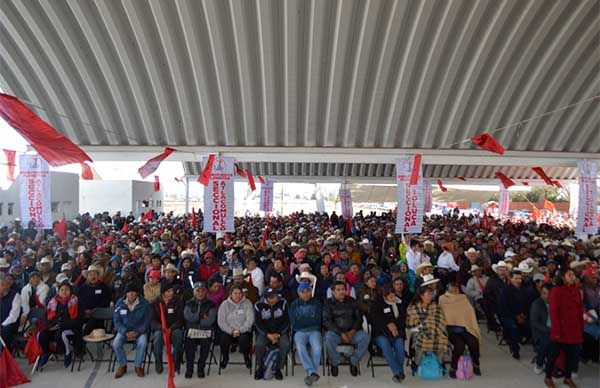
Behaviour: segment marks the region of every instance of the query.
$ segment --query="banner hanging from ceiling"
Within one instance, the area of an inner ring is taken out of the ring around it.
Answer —
[[[585,237],[589,234],[594,234],[598,233],[597,207],[598,196],[597,189],[597,179],[598,165],[597,161],[587,160],[580,160],[578,163],[579,176],[578,178],[579,188],[576,233],[581,238]]]
[[[261,184],[260,201],[260,211],[271,212],[273,208],[273,182],[269,180],[266,180],[265,183]]]
[[[432,183],[428,180],[423,178],[424,203],[424,213],[431,212],[432,208],[432,192],[433,188]]]
[[[208,184],[204,188],[204,232],[235,232],[234,221],[234,158],[215,156]],[[203,166],[208,163],[209,157],[203,157]]]
[[[500,185],[499,190],[499,195],[498,206],[499,214],[500,216],[507,215],[510,207],[510,198],[509,191],[504,186]]]
[[[39,155],[34,155],[22,154],[19,159],[20,165],[20,204],[22,225],[25,227],[32,221],[36,228],[40,228],[47,229],[52,228],[51,205],[51,186],[49,164]]]
[[[425,195],[423,187],[422,169],[420,169],[418,180],[416,185],[410,185],[412,170],[414,159],[412,155],[396,160],[397,198],[398,203],[397,208],[397,216],[395,232],[398,234],[413,233],[422,233],[425,199]]]
[[[351,190],[347,188],[347,187],[344,183],[339,190],[339,195],[341,206],[341,211],[343,218],[347,220],[353,218],[353,206],[352,201]]]

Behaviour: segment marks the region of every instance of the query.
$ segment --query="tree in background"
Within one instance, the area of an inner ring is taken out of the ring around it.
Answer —
[[[535,203],[543,201],[545,199],[552,202],[570,202],[570,194],[569,190],[555,187],[535,187],[527,192],[511,192],[510,197],[512,202],[530,202]],[[498,194],[493,194],[489,200],[492,201],[498,201]]]

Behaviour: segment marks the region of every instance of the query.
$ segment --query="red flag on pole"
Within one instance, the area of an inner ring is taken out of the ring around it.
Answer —
[[[258,178],[258,179],[261,184],[265,184],[266,181],[265,181],[264,177],[263,177],[259,175]]]
[[[553,185],[553,181],[552,181],[541,167],[534,167],[531,169],[543,179],[545,183],[552,186]]]
[[[206,164],[199,177],[198,178],[198,182],[205,186],[207,186],[209,183],[212,172],[213,165],[215,160],[215,155],[211,154],[208,158]]]
[[[195,230],[196,229],[198,225],[197,216],[194,208],[192,208],[192,226]]]
[[[438,179],[437,182],[439,187],[442,192],[447,192],[447,188],[443,186],[443,183],[441,179]]]
[[[477,146],[488,151],[499,154],[504,154],[504,148],[500,145],[498,141],[489,134],[485,133],[480,135],[472,137],[471,140],[472,143]]]
[[[128,233],[129,231],[129,225],[126,221],[123,225],[123,226],[120,231],[122,233]]]
[[[176,150],[170,147],[166,147],[164,151],[160,154],[148,160],[143,166],[138,169],[139,175],[144,179],[155,171],[156,171],[162,161],[166,159],[171,153]]]
[[[175,377],[173,359],[171,347],[170,336],[166,322],[165,312],[164,309],[163,302],[159,301],[160,312],[161,316],[161,326],[163,334],[163,340],[166,351],[168,367],[168,377],[167,388],[175,388],[174,381],[174,375]]]
[[[61,240],[65,240],[67,235],[67,224],[64,214],[60,221],[56,224],[53,230],[53,231],[61,237]]]
[[[43,355],[43,350],[39,342],[38,337],[39,330],[37,328],[30,336],[25,346],[24,353],[27,358],[30,365],[35,363],[36,360]]]
[[[17,98],[0,92],[0,116],[31,144],[31,145],[51,166],[55,167],[75,163],[81,163],[92,160],[85,152],[66,137],[62,135],[42,119],[21,101]]]
[[[153,213],[151,209],[150,209],[142,216],[141,221],[141,222],[150,221],[153,219]]]
[[[9,350],[7,346],[2,342],[4,344],[3,349],[0,355],[0,388],[9,387],[15,386],[23,384],[30,382],[29,381],[19,367],[12,357]]]
[[[255,183],[254,178],[251,171],[250,170],[246,170],[247,177],[248,181],[251,191],[257,190],[256,189],[256,187]]]
[[[553,180],[552,183],[553,181],[553,185],[559,188],[564,188],[561,183],[557,180]]]
[[[525,186],[529,186],[529,182],[527,181],[522,181],[522,184]]]
[[[549,211],[553,213],[553,214],[556,213],[556,209],[554,204],[546,199],[544,199],[544,201],[543,205],[544,209]]]
[[[483,217],[484,221],[484,225],[487,230],[490,230],[490,223],[488,215],[486,209],[484,209]]]
[[[159,177],[160,176],[156,175],[154,177],[154,192],[159,192],[160,190],[160,182]]]
[[[88,164],[84,163],[82,163],[80,164],[82,172],[81,173],[81,178],[84,180],[93,180],[94,176],[93,172],[91,168]]]
[[[241,169],[237,163],[234,164],[236,173],[238,176],[246,178],[247,177],[245,172]]]
[[[7,180],[11,182],[15,180],[14,171],[15,173],[16,159],[16,152],[17,151],[4,149],[5,156],[7,161],[8,170],[7,171]]]
[[[531,218],[537,223],[539,223],[540,216],[540,212],[538,208],[536,206],[532,206],[532,213]]]
[[[495,172],[495,174],[501,181],[504,187],[507,189],[512,186],[516,185],[516,183],[509,178],[504,174],[501,172]]]
[[[262,240],[261,244],[262,246],[266,246],[266,242],[268,237],[269,230],[270,216],[270,212],[267,212],[266,217],[266,223],[265,228],[263,232]]]
[[[421,164],[422,156],[421,154],[416,154],[414,157],[413,162],[413,166],[409,186],[417,185],[418,181],[420,168]]]

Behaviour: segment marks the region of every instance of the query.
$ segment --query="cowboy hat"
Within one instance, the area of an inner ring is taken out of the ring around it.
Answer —
[[[517,267],[520,272],[525,273],[531,273],[533,270],[533,268],[529,266],[530,265],[526,262],[524,261],[520,263],[519,263],[518,267]]]
[[[501,260],[497,264],[493,264],[492,266],[492,269],[495,273],[498,268],[504,268],[508,269],[508,264],[507,266],[506,262]]]
[[[425,268],[433,268],[433,266],[432,264],[428,262],[426,262],[419,264],[416,269],[416,274],[420,276],[422,272]]]
[[[430,274],[426,274],[428,275],[423,276],[423,283],[419,286],[421,287],[430,286],[428,285],[434,284],[440,281],[440,279],[438,279],[434,278],[434,276]]]
[[[250,251],[254,252],[256,251],[254,247],[248,244],[247,244],[245,245],[244,245],[242,250],[245,251]]]
[[[244,276],[242,268],[234,268],[232,271],[232,278],[240,278]]]
[[[467,255],[469,253],[476,253],[474,254],[478,253],[476,249],[472,247],[471,247],[466,251]]]
[[[175,273],[179,273],[179,271],[175,266],[174,264],[170,263],[169,264],[168,263],[164,269],[164,272],[170,271],[174,271]]]
[[[309,272],[303,272],[299,275],[296,275],[295,280],[296,278],[297,283],[300,284],[307,281],[310,283],[312,290],[312,295],[314,298],[315,286],[317,279],[315,275],[313,275]]]
[[[504,255],[505,259],[506,259],[513,257],[518,255],[511,250],[507,250]]]
[[[587,264],[581,261],[575,260],[576,261],[572,261],[569,265],[570,269],[574,269],[581,266],[585,266]]]
[[[472,273],[477,270],[480,270],[481,269],[478,265],[474,264],[471,266],[470,273]]]
[[[8,268],[10,265],[4,257],[0,258],[0,268]]]
[[[89,335],[85,336],[83,336],[83,340],[87,342],[97,343],[106,341],[111,339],[116,335],[112,334],[106,333],[105,329],[101,328],[97,328],[99,329],[94,329]]]
[[[85,278],[87,278],[88,273],[92,271],[93,271],[97,272],[99,276],[102,276],[103,274],[103,268],[99,266],[93,264],[89,266],[88,266],[87,270],[83,270],[82,272],[82,276]]]

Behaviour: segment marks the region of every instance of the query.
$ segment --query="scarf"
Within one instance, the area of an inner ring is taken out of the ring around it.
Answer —
[[[385,303],[391,307],[394,315],[394,318],[398,318],[399,315],[398,304],[401,304],[401,300],[396,296],[394,301],[392,302],[388,302],[385,298],[383,299]]]

